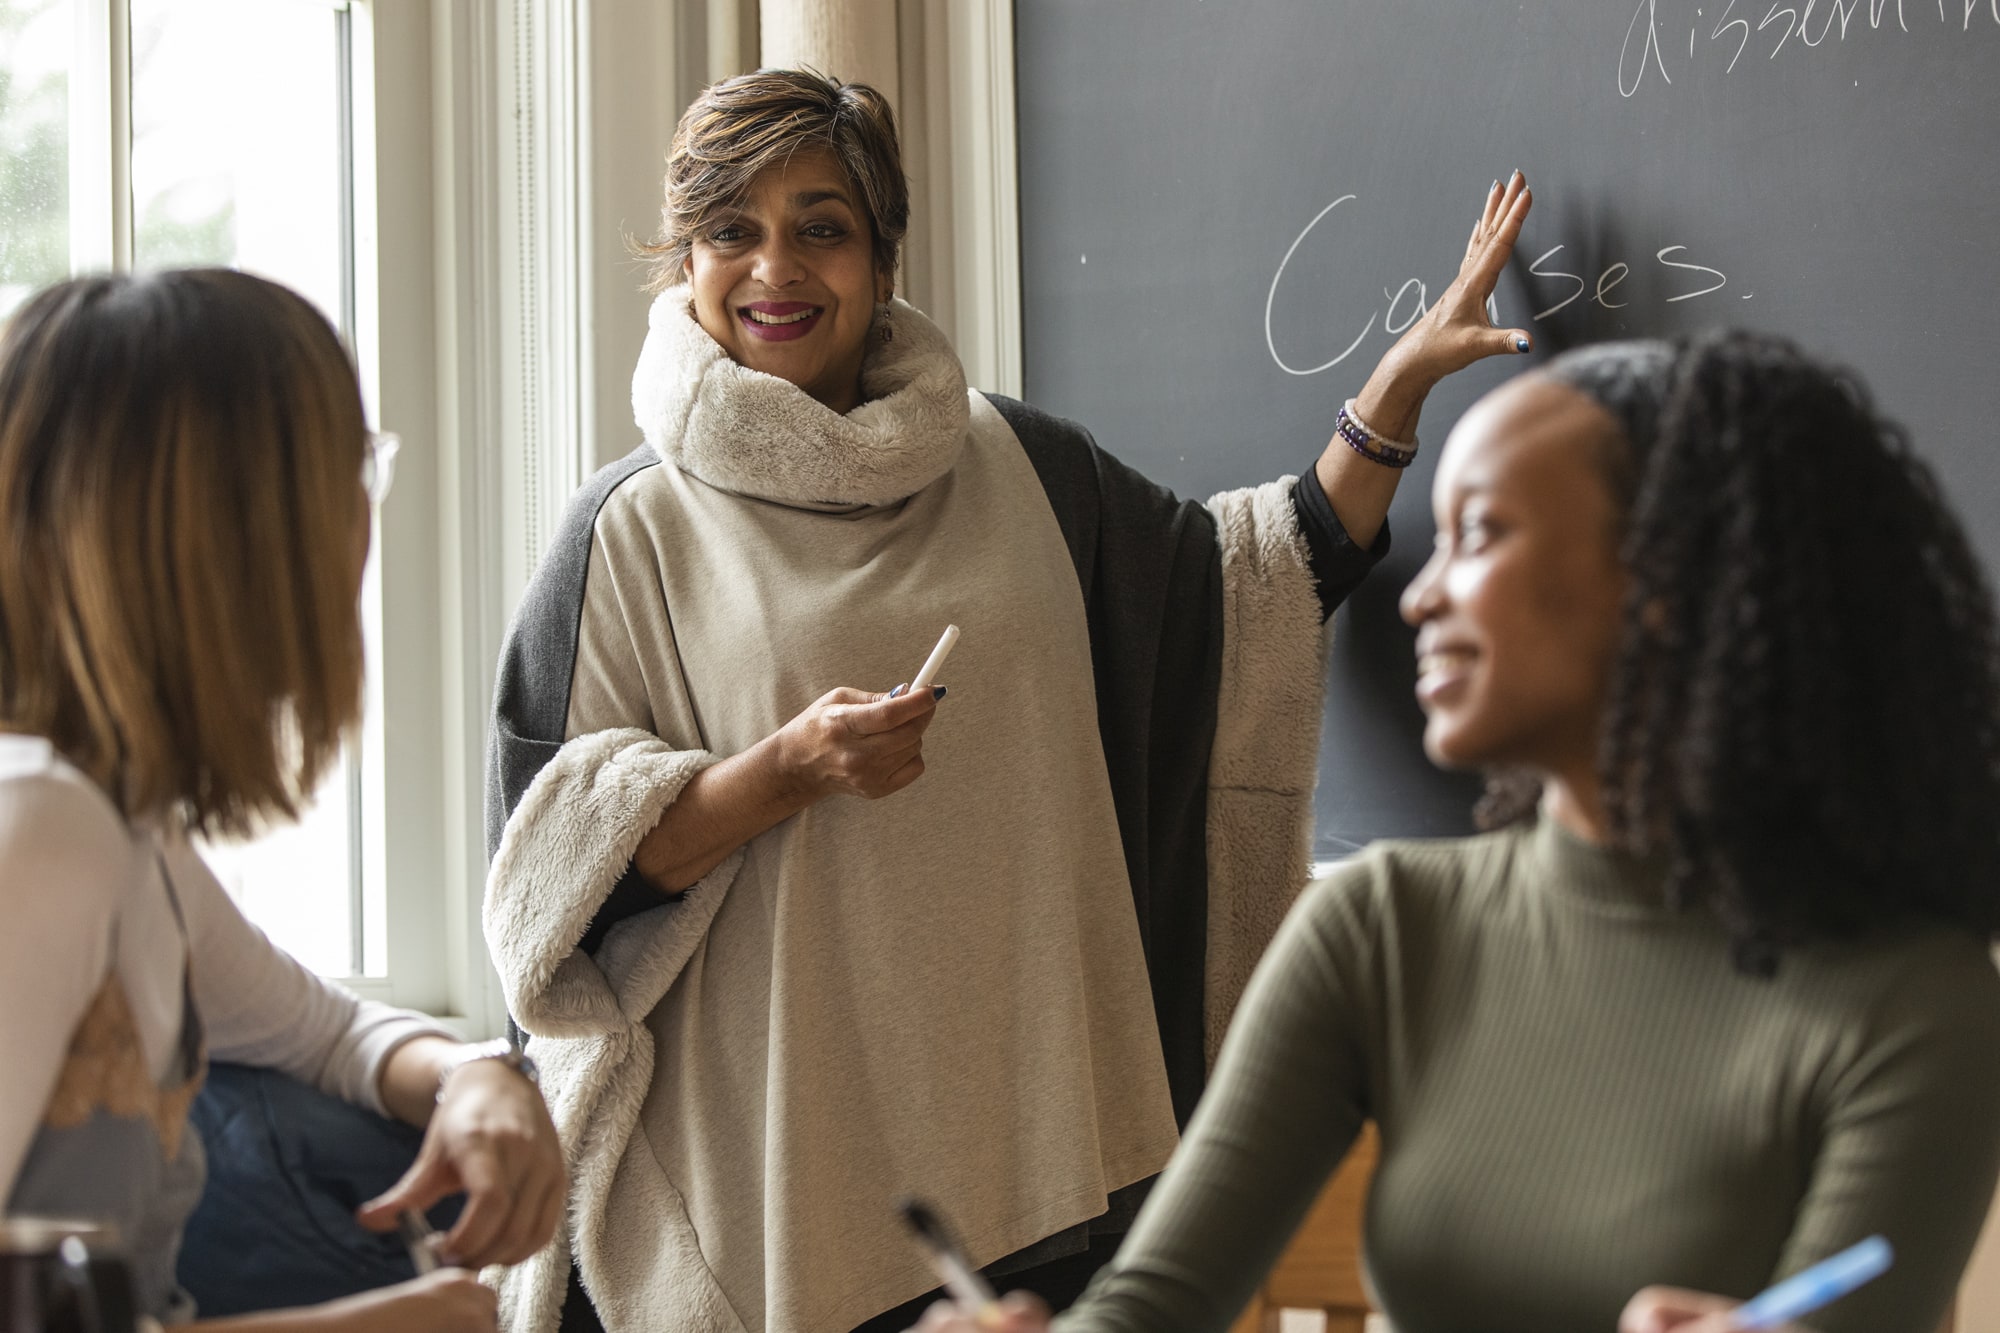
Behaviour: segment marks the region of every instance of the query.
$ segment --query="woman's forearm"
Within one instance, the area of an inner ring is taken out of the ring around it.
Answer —
[[[1363,550],[1374,546],[1404,471],[1364,457],[1337,434],[1330,439],[1314,470],[1317,479],[1350,539]],[[1370,428],[1398,441],[1413,440],[1424,400],[1435,382],[1405,367],[1392,351],[1377,367],[1355,401],[1355,410]]]
[[[637,873],[664,892],[677,893],[694,885],[750,840],[830,795],[845,794],[874,800],[897,792],[922,775],[921,739],[944,692],[942,687],[895,696],[842,687],[826,693],[787,724],[748,749],[705,768],[689,780],[641,842],[632,859]]]
[[[176,1333],[346,1333],[350,1325],[338,1311],[330,1311],[325,1307],[304,1307],[211,1319],[205,1319],[177,1327]]]
[[[194,1333],[492,1333],[496,1326],[496,1294],[480,1282],[475,1271],[447,1268],[417,1279],[352,1295],[318,1305],[200,1321],[183,1327]]]
[[[440,1036],[418,1036],[399,1045],[384,1063],[378,1079],[378,1092],[384,1107],[394,1118],[419,1128],[427,1126],[435,1107],[445,1058],[459,1048],[459,1043]]]
[[[665,892],[679,892],[695,884],[740,847],[818,800],[807,785],[792,778],[781,761],[779,736],[774,735],[741,753],[722,760],[695,774],[642,840],[633,857],[634,868],[648,881]]]

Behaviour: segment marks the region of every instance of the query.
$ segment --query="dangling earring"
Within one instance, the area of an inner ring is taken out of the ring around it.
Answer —
[[[887,344],[893,342],[894,332],[889,304],[885,303],[877,306],[876,325],[876,333],[880,343]]]

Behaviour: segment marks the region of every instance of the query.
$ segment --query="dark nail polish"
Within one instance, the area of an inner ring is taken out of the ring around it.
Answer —
[[[1489,193],[1500,190],[1500,183],[1497,179],[1494,180],[1489,188]]]
[[[940,700],[945,697],[947,691],[947,687],[941,686],[935,686],[933,689],[934,700]]]
[[[904,693],[907,688],[907,683],[899,684],[891,690],[888,697],[892,699],[899,697]]]
[[[1517,352],[1522,353],[1528,353],[1531,349],[1531,345],[1528,339],[1524,338],[1517,338],[1515,344]]]

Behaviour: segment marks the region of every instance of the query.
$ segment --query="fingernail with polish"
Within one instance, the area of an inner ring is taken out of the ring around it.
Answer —
[[[1528,353],[1531,349],[1531,345],[1528,339],[1524,338],[1517,338],[1515,341],[1515,348],[1518,353]]]
[[[934,700],[940,700],[945,697],[947,691],[947,687],[941,686],[935,686],[933,689]]]
[[[907,688],[907,683],[896,685],[891,691],[888,697],[893,699],[902,695]]]

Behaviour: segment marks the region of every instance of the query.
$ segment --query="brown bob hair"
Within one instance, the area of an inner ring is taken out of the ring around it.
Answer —
[[[339,753],[343,734],[360,715],[363,666],[357,592],[366,550],[367,502],[360,480],[367,437],[357,378],[333,329],[303,298],[269,281],[223,269],[75,279],[40,292],[15,314],[0,339],[0,729],[44,736],[130,816],[159,816],[190,832],[242,835],[271,817],[294,817]]]
[[[894,272],[909,217],[909,195],[893,113],[886,99],[874,87],[859,83],[843,84],[813,70],[765,70],[723,80],[707,88],[682,115],[669,153],[660,233],[655,242],[637,247],[651,262],[647,290],[657,293],[682,282],[696,233],[714,214],[735,204],[761,173],[802,150],[825,148],[835,155],[856,188],[869,221],[876,264],[882,272]]]

